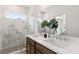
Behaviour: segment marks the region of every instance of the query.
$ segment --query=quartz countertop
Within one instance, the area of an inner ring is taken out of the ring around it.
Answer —
[[[63,42],[62,44],[66,43],[64,44],[66,45],[64,45],[61,47],[60,47],[57,45],[49,43],[44,40],[47,40],[51,38],[44,38],[40,35],[33,34],[30,34],[26,36],[28,37],[42,45],[55,52],[59,54],[79,54],[79,38],[67,36],[64,37],[67,37],[69,40]],[[53,39],[57,40],[54,38],[53,38]],[[60,43],[60,42],[59,41],[59,43]]]

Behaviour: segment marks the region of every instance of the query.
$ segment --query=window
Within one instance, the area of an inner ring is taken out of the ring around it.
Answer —
[[[14,19],[17,20],[26,20],[26,16],[25,15],[14,12],[5,12],[5,17],[8,18]]]

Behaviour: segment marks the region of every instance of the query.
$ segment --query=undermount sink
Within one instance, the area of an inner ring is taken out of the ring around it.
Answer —
[[[39,37],[39,36],[34,34],[35,35],[31,35],[35,37]]]
[[[38,34],[33,34],[32,36],[37,38],[40,37],[44,37],[42,35]]]
[[[48,42],[46,43],[51,44],[57,46],[61,48],[67,48],[69,46],[68,42],[61,41],[56,39],[47,39],[43,41]]]

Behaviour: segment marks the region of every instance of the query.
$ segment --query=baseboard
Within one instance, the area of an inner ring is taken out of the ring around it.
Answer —
[[[26,50],[26,48],[21,49],[23,50],[18,50],[7,54],[15,54],[20,52]]]

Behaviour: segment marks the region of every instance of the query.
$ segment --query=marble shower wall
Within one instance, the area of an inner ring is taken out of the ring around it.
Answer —
[[[1,32],[0,35],[1,35],[0,38],[3,40],[1,41],[0,39],[1,44],[0,42],[2,49],[13,47],[15,47],[21,45],[25,43],[25,34],[26,36],[28,32],[27,29],[27,22],[28,24],[27,19],[27,9],[22,8],[24,7],[15,6],[19,9],[16,9],[12,10],[14,9],[8,9],[11,10],[15,12],[19,12],[17,13],[24,14],[26,16],[26,20],[23,21],[23,20],[16,19],[8,18],[5,17],[5,11],[9,10],[7,9],[10,7],[11,8],[13,7],[9,6],[5,7],[7,6],[2,6],[3,8],[2,9],[2,13],[3,15],[1,19],[0,20],[0,27],[1,25],[0,29],[1,27],[0,32]],[[2,37],[1,38],[1,36],[2,36]]]
[[[28,30],[24,28],[26,27],[24,23],[24,22],[19,21],[10,19],[3,19],[3,23],[2,21],[3,25],[1,26],[3,26],[2,31],[3,41],[2,46],[3,44],[3,48],[15,47],[16,46],[24,44],[25,40],[25,37],[24,37],[26,33],[26,30]]]

